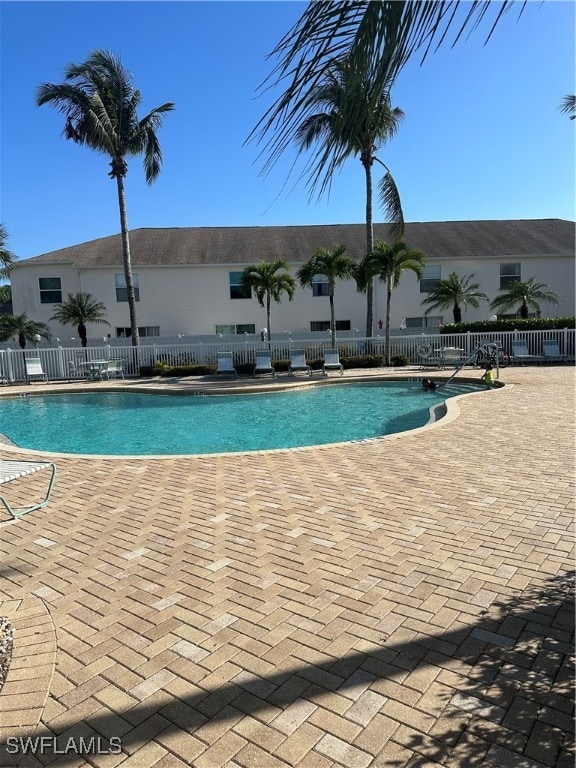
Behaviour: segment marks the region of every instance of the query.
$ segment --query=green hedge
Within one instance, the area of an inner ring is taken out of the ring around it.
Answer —
[[[574,328],[576,325],[576,318],[573,316],[563,316],[565,317],[546,318],[514,319],[504,320],[452,323],[444,325],[440,330],[440,334],[451,334],[469,332],[491,332],[521,330],[527,331],[538,330],[549,330],[569,328]]]
[[[217,366],[200,364],[178,365],[171,366],[165,360],[157,362],[154,366],[140,366],[140,376],[145,377],[182,377],[216,375]],[[379,354],[372,355],[359,355],[339,358],[345,369],[358,368],[369,368],[382,367],[384,363],[384,356]],[[252,375],[256,366],[253,362],[235,364],[238,375]],[[291,361],[284,359],[273,361],[273,366],[277,372],[287,372]],[[307,361],[313,370],[322,370],[323,364],[323,357]],[[403,364],[397,361],[396,365]]]

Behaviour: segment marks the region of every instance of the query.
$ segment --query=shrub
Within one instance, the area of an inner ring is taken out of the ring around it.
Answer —
[[[393,366],[398,367],[403,367],[408,365],[409,361],[408,356],[401,354],[393,354],[391,357],[391,362]]]
[[[507,320],[485,321],[466,322],[445,324],[440,330],[440,333],[449,334],[469,332],[489,332],[523,330],[548,330],[570,328],[574,328],[576,324],[576,318],[573,316],[562,316],[564,317],[544,318],[531,318],[527,319],[517,318]]]
[[[358,355],[350,357],[340,357],[340,361],[345,369],[356,368],[371,368],[384,366],[384,355],[372,354],[374,355]]]

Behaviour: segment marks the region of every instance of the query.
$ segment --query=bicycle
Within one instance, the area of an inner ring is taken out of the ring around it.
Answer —
[[[502,347],[500,342],[495,342],[485,341],[480,344],[475,351],[474,367],[484,367],[488,365],[495,367],[506,368],[510,363],[510,355]]]

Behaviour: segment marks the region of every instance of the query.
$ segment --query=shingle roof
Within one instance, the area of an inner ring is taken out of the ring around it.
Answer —
[[[365,224],[347,224],[340,225],[168,228],[143,228],[130,231],[132,266],[242,264],[283,259],[291,263],[306,262],[316,247],[332,248],[346,243],[348,255],[360,259],[365,252]],[[404,238],[409,247],[422,251],[429,257],[466,258],[575,255],[575,222],[557,219],[536,220],[505,220],[426,222],[407,223]],[[50,252],[19,263],[64,262],[86,267],[116,266],[122,263],[122,243],[119,234]],[[391,240],[389,225],[374,224],[374,239]]]

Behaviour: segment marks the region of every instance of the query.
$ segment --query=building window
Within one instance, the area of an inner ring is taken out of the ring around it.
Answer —
[[[422,317],[405,317],[406,329],[413,328],[438,328],[443,326],[443,316],[424,316]]]
[[[116,274],[115,276],[116,298],[117,302],[128,302],[125,274]],[[136,302],[140,300],[138,274],[133,274],[133,284]]]
[[[313,296],[329,296],[329,286],[328,277],[325,275],[314,275],[312,282],[312,292]]]
[[[146,327],[138,327],[139,337],[160,337],[160,330],[159,326],[148,326]],[[131,337],[131,327],[116,327],[116,338],[127,338]]]
[[[242,272],[229,272],[230,299],[252,299],[252,294],[251,289],[244,290],[241,284]]]
[[[423,275],[420,281],[420,293],[424,292],[428,293],[434,291],[441,279],[441,265],[428,265],[424,267]]]
[[[62,303],[61,277],[48,277],[46,278],[39,278],[40,304]]]
[[[215,330],[216,334],[227,335],[235,335],[247,333],[251,334],[255,333],[255,324],[223,324],[221,325],[216,325]]]
[[[500,289],[502,290],[507,288],[512,283],[521,281],[521,263],[504,263],[500,265]]]
[[[330,321],[311,321],[310,326],[311,332],[322,332],[330,330]],[[336,327],[336,331],[347,331],[351,330],[351,321],[347,320],[336,320],[335,323]]]

